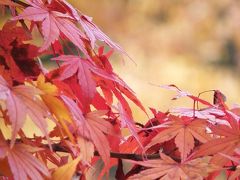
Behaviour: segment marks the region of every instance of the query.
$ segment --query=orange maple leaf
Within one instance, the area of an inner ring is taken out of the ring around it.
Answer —
[[[220,153],[225,154],[230,156],[234,154],[235,149],[240,147],[240,131],[238,119],[231,113],[226,111],[225,114],[226,112],[227,121],[230,123],[226,124],[220,124],[214,125],[210,128],[213,134],[218,136],[218,138],[212,140],[200,146],[200,148],[194,153],[193,157],[197,157],[209,155],[214,155],[212,161],[212,163],[214,163],[218,165],[223,165],[229,160],[225,157],[218,153]]]
[[[142,171],[141,172],[130,177],[129,180],[139,180],[156,179],[158,178],[166,180],[193,179],[203,179],[203,177],[207,177],[209,173],[219,169],[218,167],[209,163],[211,157],[208,156],[201,158],[190,160],[180,163],[177,162],[172,159],[168,156],[162,153],[160,153],[160,155],[161,159],[157,160],[150,160],[141,162],[137,161],[136,163],[134,160],[134,163],[150,168]]]
[[[175,138],[175,143],[179,150],[181,154],[181,159],[182,161],[186,160],[186,159],[188,155],[194,147],[194,138],[198,140],[203,143],[207,142],[211,139],[210,135],[206,133],[207,121],[200,119],[194,119],[194,120],[188,117],[179,117],[171,115],[168,119],[168,123],[169,127],[163,130],[156,135],[147,146],[146,148],[148,148],[156,144],[171,140],[171,139]]]
[[[52,176],[52,179],[55,180],[63,180],[72,179],[73,176],[76,170],[76,168],[78,164],[82,157],[80,156],[77,157],[77,158],[60,167],[55,170]]]

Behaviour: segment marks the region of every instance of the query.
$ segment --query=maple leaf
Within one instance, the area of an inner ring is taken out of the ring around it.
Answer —
[[[92,159],[94,156],[94,149],[95,151],[94,145],[92,141],[85,138],[81,136],[76,137],[77,141],[77,143],[74,142],[74,143],[68,141],[64,141],[72,152],[74,157],[81,156],[81,164],[89,166],[91,166],[90,163]]]
[[[16,22],[10,21],[6,23],[5,23],[3,27],[0,31],[0,47],[5,50],[11,50],[13,45],[15,45],[11,43],[15,42],[15,44],[22,44],[22,41],[30,40],[32,36],[25,32],[25,30],[21,27],[16,26]]]
[[[88,120],[87,127],[90,133],[91,140],[92,140],[97,149],[107,167],[109,165],[110,153],[110,149],[111,149],[107,138],[105,134],[111,134],[111,135],[115,134],[114,131],[113,126],[108,122],[101,117],[102,116],[107,112],[105,111],[94,111],[96,112],[91,112],[86,115],[86,120]]]
[[[90,61],[83,59],[77,56],[68,55],[64,55],[56,58],[53,58],[53,60],[60,60],[64,61],[63,66],[67,66],[66,67],[61,75],[61,80],[67,79],[77,73],[78,80],[84,95],[85,96],[89,99],[92,99],[96,91],[96,84],[91,73],[97,71],[96,67],[92,66],[94,65],[90,63]]]
[[[240,159],[239,157],[231,156],[221,153],[218,154],[223,155],[221,156],[225,157],[230,160],[231,160],[232,166],[234,162],[235,163],[237,164],[235,171],[231,172],[233,171],[228,171],[229,174],[230,172],[230,175],[229,180],[233,180],[237,179],[240,175]]]
[[[127,127],[130,131],[132,135],[136,140],[140,147],[143,149],[143,146],[140,140],[137,131],[138,133],[138,131],[133,120],[132,113],[126,101],[125,102],[124,104],[120,104],[119,102],[118,107],[119,112],[120,116],[121,124],[122,129],[123,127]]]
[[[99,55],[97,55],[92,58],[96,65],[103,70],[108,73],[112,80],[113,81],[108,81],[104,80],[104,81],[101,79],[97,82],[100,87],[102,91],[107,104],[111,105],[113,101],[113,93],[123,106],[128,102],[124,103],[125,99],[122,95],[123,94],[124,95],[133,102],[143,111],[147,114],[145,109],[143,105],[141,103],[136,96],[134,91],[115,73],[114,74],[113,69],[108,59],[112,52],[113,51],[110,51],[103,55],[104,47],[101,47],[97,50],[99,51]],[[131,116],[128,112],[128,116],[130,116],[131,118]]]
[[[53,7],[57,4],[52,4],[56,1],[52,1],[52,3],[47,6],[46,6],[42,0],[37,1],[33,1],[27,0],[27,1],[30,5],[29,7],[25,8],[23,12],[19,15],[13,18],[12,19],[12,20],[16,20],[25,19],[33,21],[41,21],[42,23],[42,31],[44,38],[44,42],[41,48],[40,47],[40,51],[42,51],[48,48],[53,42],[59,38],[60,32],[62,33],[73,43],[86,55],[87,55],[87,51],[85,50],[82,38],[85,38],[85,35],[78,29],[74,23],[73,24],[74,19],[71,15],[66,12],[61,12],[56,10],[61,9],[61,5],[57,5],[60,7]]]
[[[54,58],[51,59],[53,60],[60,60],[64,61],[63,66],[66,66],[60,77],[61,80],[67,79],[77,73],[77,77],[80,85],[83,92],[83,94],[87,99],[91,99],[93,98],[95,93],[96,93],[96,83],[94,79],[93,78],[93,74],[97,75],[108,80],[110,80],[116,82],[120,84],[125,84],[123,81],[117,78],[112,74],[110,74],[101,69],[97,67],[90,61],[86,59],[82,59],[82,58],[78,56],[68,55],[64,55]]]
[[[105,34],[92,22],[92,17],[90,17],[81,13],[74,8],[73,8],[71,4],[64,0],[61,1],[70,9],[72,15],[79,23],[82,27],[90,41],[91,46],[94,50],[96,40],[102,41],[109,45],[112,48],[128,56],[128,55],[119,45],[115,43]]]
[[[210,155],[214,155],[212,162],[217,164],[220,165],[224,165],[228,160],[223,156],[216,153],[220,153],[225,154],[229,156],[233,155],[235,149],[240,147],[240,138],[239,140],[240,133],[239,122],[239,118],[238,116],[236,117],[231,114],[227,111],[225,111],[227,117],[226,121],[230,123],[224,124],[218,124],[210,126],[210,128],[213,134],[219,136],[219,137],[209,141],[206,143],[200,146],[198,150],[194,153],[193,157],[196,157]]]
[[[108,140],[105,134],[110,134],[114,135],[115,133],[113,127],[109,122],[102,118],[103,115],[106,114],[106,111],[96,111],[90,112],[84,117],[82,112],[77,105],[73,100],[65,96],[61,96],[64,101],[68,107],[76,124],[76,127],[73,127],[78,134],[79,135],[87,139],[92,141],[106,165],[109,163],[110,155],[110,147],[108,141]]]
[[[9,71],[8,71],[3,67],[5,66],[0,65],[0,73],[3,78],[10,84],[11,87],[12,83],[12,79],[10,75]]]
[[[21,85],[10,88],[6,82],[2,77],[0,74],[0,95],[1,99],[6,101],[6,106],[8,111],[8,115],[10,119],[10,121],[12,125],[12,136],[11,145],[13,145],[15,141],[18,132],[22,127],[26,119],[26,116],[29,115],[29,116],[34,123],[38,126],[43,133],[48,139],[49,143],[50,143],[48,136],[47,125],[45,118],[49,116],[48,108],[45,105],[37,96],[42,94],[40,90],[30,86],[27,86]]]
[[[79,162],[82,158],[83,157],[79,156],[77,158],[60,167],[55,170],[52,176],[52,179],[55,180],[67,180],[72,179],[73,176],[76,170],[76,168]]]
[[[60,123],[65,132],[72,142],[74,141],[73,135],[72,134],[69,130],[66,124],[67,123],[72,123],[72,121],[70,113],[65,105],[58,96],[58,91],[57,87],[49,82],[46,82],[44,75],[40,74],[38,77],[37,82],[37,86],[41,91],[42,89],[43,94],[41,94],[41,97],[44,102],[49,109],[49,110],[57,119]]]
[[[39,54],[37,53],[38,49],[36,46],[29,44],[13,44],[13,47],[11,51],[11,55],[13,58],[16,64],[24,75],[25,77],[32,76],[36,76],[40,74],[40,70],[39,66],[35,60],[33,59]]]
[[[199,102],[205,105],[212,107],[213,105],[210,103],[202,99],[187,92],[181,90],[176,86],[172,84],[171,85],[167,85],[159,86],[165,89],[172,90],[172,91],[176,91],[177,93],[177,95],[173,98],[171,99],[174,100],[175,100],[182,97],[188,97],[194,101],[195,102]]]
[[[186,116],[191,117],[195,116],[195,117],[200,119],[204,119],[208,120],[208,121],[213,123],[218,122],[217,118],[222,117],[226,116],[225,115],[224,111],[215,107],[203,108],[204,109],[194,110],[191,108],[185,108],[179,107],[181,108],[175,108],[169,111],[172,113],[177,114],[181,116]],[[219,122],[220,124],[220,121]]]
[[[0,63],[5,69],[5,70],[9,72],[13,79],[19,81],[19,82],[23,82],[26,77],[39,75],[38,74],[40,73],[40,69],[38,65],[34,59],[37,55],[38,48],[36,46],[29,44],[24,44],[23,41],[29,40],[32,38],[24,31],[25,30],[21,27],[16,26],[16,22],[9,22],[5,24],[3,28],[0,32]]]
[[[0,52],[0,57],[2,66],[3,64],[4,69],[8,71],[12,79],[19,82],[23,82],[25,78],[24,74],[23,73],[20,69],[16,64],[13,58],[10,54],[5,53],[1,51]]]
[[[170,115],[167,122],[168,127],[159,132],[151,141],[147,146],[146,148],[150,147],[156,144],[165,142],[170,140],[174,138],[175,139],[175,143],[179,150],[181,154],[181,160],[184,161],[187,159],[188,155],[194,147],[194,138],[198,140],[203,143],[205,143],[211,139],[210,134],[209,136],[206,132],[207,122],[201,119],[196,119],[192,120],[192,118],[186,117],[179,117],[171,115]]]
[[[19,180],[26,179],[31,178],[29,179],[44,180],[43,176],[49,177],[50,175],[46,166],[41,163],[38,159],[34,157],[31,153],[32,152],[31,147],[23,144],[17,144],[12,148],[10,148],[6,142],[2,139],[0,141],[0,159],[6,157],[7,157],[9,166],[10,166],[11,171],[15,180]]]
[[[96,39],[103,41],[107,44],[112,48],[122,53],[127,55],[127,54],[119,45],[115,43],[106,35],[92,22],[92,18],[88,16],[82,14],[79,19],[79,21],[83,28],[90,40],[92,48],[94,48],[95,43]]]
[[[92,157],[93,159],[94,151],[94,146],[92,142],[84,138],[78,137],[77,139],[77,143],[80,149],[80,153],[82,157],[83,162],[85,161],[86,163],[91,162]]]
[[[161,160],[149,160],[141,162],[132,161],[136,164],[147,167],[148,169],[144,170],[139,173],[128,178],[130,180],[137,180],[158,179],[171,180],[190,179],[194,180],[201,179],[208,176],[209,173],[219,169],[219,168],[213,165],[209,164],[210,157],[205,157],[186,161],[182,163],[179,163],[175,161],[168,156],[162,153],[160,153]]]

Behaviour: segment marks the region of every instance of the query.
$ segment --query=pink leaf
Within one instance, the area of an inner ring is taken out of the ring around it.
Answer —
[[[119,45],[115,43],[105,34],[92,22],[92,18],[81,13],[77,12],[77,10],[70,5],[67,1],[64,0],[62,1],[71,11],[72,16],[80,23],[82,27],[90,41],[92,49],[93,47],[94,49],[96,42],[96,40],[102,41],[109,45],[112,48],[128,56],[127,54]]]
[[[27,1],[29,2],[31,6],[26,8],[20,15],[13,18],[13,20],[28,19],[26,20],[35,21],[41,21],[42,23],[42,30],[44,38],[44,42],[40,50],[41,51],[45,50],[46,49],[59,37],[61,31],[70,41],[71,41],[87,56],[89,55],[88,54],[84,47],[84,46],[83,42],[81,38],[85,38],[85,36],[76,26],[72,21],[73,21],[73,19],[70,15],[61,13],[54,10],[53,10],[49,7],[44,6],[43,2],[41,1]]]
[[[205,105],[209,106],[213,106],[212,104],[206,101],[201,99],[198,97],[194,96],[187,92],[181,90],[176,86],[172,84],[171,85],[167,85],[159,86],[166,89],[172,90],[177,92],[177,95],[172,99],[175,100],[182,97],[188,97],[194,101],[199,102]]]
[[[96,93],[96,84],[94,79],[93,78],[92,74],[98,75],[99,76],[103,78],[117,83],[121,85],[122,86],[127,87],[127,85],[123,81],[113,74],[108,73],[101,69],[97,67],[90,61],[86,59],[84,59],[78,56],[68,55],[64,55],[54,58],[51,59],[53,60],[60,60],[64,61],[63,66],[67,66],[61,75],[61,80],[67,79],[77,73],[78,80],[82,90],[85,97],[91,99],[93,98],[95,93]]]
[[[48,109],[42,101],[36,97],[42,94],[40,90],[33,87],[27,86],[22,85],[16,86],[10,89],[4,79],[0,76],[0,96],[1,98],[7,91],[7,98],[5,99],[7,108],[8,112],[8,115],[12,124],[12,138],[11,145],[13,145],[15,141],[16,136],[18,132],[22,127],[26,119],[26,115],[30,115],[29,116],[34,123],[38,126],[43,133],[48,139],[49,143],[50,143],[48,136],[46,117],[50,116]],[[5,90],[6,91],[1,91],[1,90]]]
[[[143,146],[138,136],[136,127],[133,121],[133,119],[131,115],[128,111],[123,105],[119,103],[118,105],[119,115],[120,113],[120,118],[122,126],[123,127],[127,127],[130,131],[133,136],[136,140],[142,149],[143,149]]]
[[[68,55],[64,55],[56,58],[53,58],[53,60],[60,60],[64,61],[63,66],[67,66],[61,75],[61,80],[67,79],[77,73],[79,84],[84,95],[85,96],[90,99],[92,99],[93,98],[95,93],[96,93],[96,84],[94,80],[92,75],[93,65],[87,60],[81,58],[77,56]]]
[[[18,180],[27,179],[28,176],[31,179],[41,180],[43,179],[43,175],[49,177],[50,175],[47,168],[37,159],[31,154],[20,144],[21,145],[16,145],[13,149],[9,149],[7,157],[8,159],[9,164],[15,180]]]
[[[125,51],[118,45],[116,43],[112,42],[110,38],[106,35],[92,22],[92,18],[89,17],[85,15],[81,15],[79,21],[83,28],[90,40],[92,48],[94,48],[94,46],[96,39],[103,41],[111,47],[116,50],[122,53],[127,55]]]
[[[109,163],[110,155],[110,147],[108,141],[108,140],[105,134],[115,134],[112,125],[104,119],[101,117],[107,112],[105,111],[97,111],[91,112],[86,115],[86,119],[83,115],[82,112],[77,105],[73,100],[65,96],[61,96],[66,104],[69,108],[70,112],[71,112],[76,124],[77,133],[81,136],[87,139],[92,141],[106,165]]]
[[[2,158],[7,157],[9,165],[15,180],[29,179],[32,179],[41,180],[45,178],[43,176],[47,177],[51,176],[46,166],[31,154],[32,150],[30,146],[27,146],[23,144],[17,144],[12,148],[11,149],[2,137],[1,136],[0,143],[0,158]]]

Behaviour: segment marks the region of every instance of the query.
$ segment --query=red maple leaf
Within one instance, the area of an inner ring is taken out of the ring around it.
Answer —
[[[95,56],[92,58],[96,65],[101,69],[108,73],[111,77],[112,81],[102,81],[102,79],[101,78],[98,82],[98,84],[101,88],[104,96],[106,100],[107,104],[112,104],[113,98],[113,94],[115,94],[115,95],[121,103],[123,105],[122,99],[124,99],[124,97],[120,94],[123,94],[132,101],[142,110],[147,114],[145,109],[141,103],[136,96],[134,91],[114,72],[110,62],[108,58],[109,58],[113,51],[111,50],[105,54],[103,54],[104,48],[105,47],[100,47],[98,50],[99,54]]]
[[[12,43],[15,41],[18,44],[22,44],[23,41],[31,40],[31,36],[27,33],[26,34],[25,30],[21,27],[16,26],[16,22],[10,21],[6,23],[5,23],[3,27],[0,31],[0,46],[4,51],[9,50],[11,50],[13,45]]]
[[[58,38],[61,32],[62,33],[73,43],[87,56],[87,52],[84,47],[84,42],[83,44],[82,38],[86,38],[84,34],[80,31],[74,23],[74,18],[66,11],[62,8],[61,4],[54,0],[47,6],[45,5],[43,1],[39,0],[40,1],[35,1],[25,0],[31,5],[25,9],[24,10],[20,15],[13,18],[13,20],[27,19],[28,20],[34,21],[38,21],[42,22],[42,31],[44,38],[44,42],[41,48],[40,47],[40,51],[42,51],[48,48],[54,41],[58,39]]]
[[[29,44],[24,44],[23,41],[29,40],[32,38],[24,31],[25,30],[21,27],[16,26],[16,22],[9,22],[5,24],[3,28],[0,32],[0,65],[4,66],[4,69],[9,72],[14,80],[15,80],[19,82],[23,82],[25,78],[39,75],[40,71],[40,69],[38,65],[34,59],[38,54],[38,49],[36,46]]]

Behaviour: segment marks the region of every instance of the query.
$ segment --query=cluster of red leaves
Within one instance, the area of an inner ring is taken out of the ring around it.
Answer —
[[[92,22],[91,18],[76,10],[66,0],[28,0],[22,1],[0,0],[0,6],[5,10],[10,9],[13,17],[7,21],[0,32],[0,127],[0,174],[1,178],[28,179],[42,179],[46,178],[59,179],[70,179],[75,175],[82,179],[87,179],[93,175],[92,170],[101,160],[105,165],[100,171],[99,180],[107,173],[111,167],[117,166],[115,178],[120,179],[213,179],[223,172],[232,179],[239,176],[240,153],[239,149],[240,145],[239,108],[230,109],[225,103],[225,97],[220,91],[214,91],[214,102],[211,103],[183,91],[172,85],[163,87],[177,92],[175,99],[182,97],[187,97],[193,100],[193,108],[178,108],[165,113],[151,109],[153,116],[146,124],[139,127],[134,122],[131,109],[128,103],[129,100],[136,104],[142,111],[146,112],[143,106],[134,93],[120,77],[114,72],[109,59],[114,49],[126,55],[125,51],[112,41]],[[43,134],[29,137],[23,127],[28,117]],[[58,68],[49,71],[44,68],[41,62],[42,55],[48,55],[55,56],[50,59],[58,64]],[[37,30],[43,38],[43,43],[40,48],[30,43],[32,39],[33,30]],[[98,41],[103,41],[111,50],[106,53],[103,46],[98,47]],[[129,130],[130,136],[126,137],[121,133],[125,127]],[[134,166],[127,169],[122,160]],[[6,133],[6,129],[11,131],[9,138]],[[205,105],[202,109],[198,108],[198,104]],[[54,124],[53,128],[48,128],[49,124]]]

